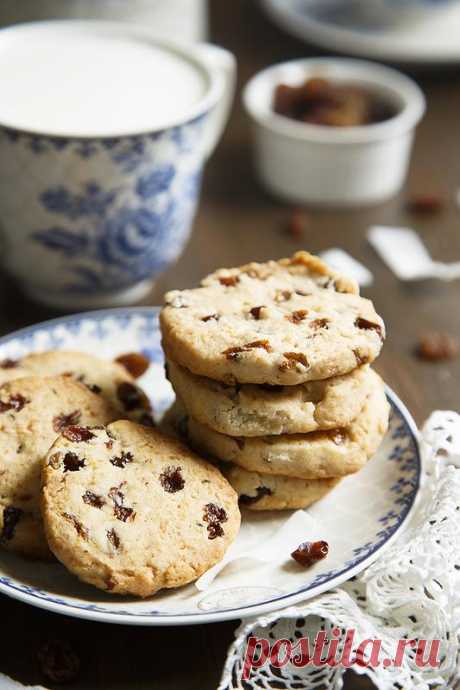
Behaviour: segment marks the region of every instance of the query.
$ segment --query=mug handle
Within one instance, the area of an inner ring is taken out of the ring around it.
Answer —
[[[223,48],[207,43],[203,43],[195,46],[198,57],[207,65],[219,81],[221,96],[211,112],[204,144],[204,154],[206,158],[210,157],[217,145],[224,131],[229,118],[234,99],[236,87],[236,60],[233,54]]]

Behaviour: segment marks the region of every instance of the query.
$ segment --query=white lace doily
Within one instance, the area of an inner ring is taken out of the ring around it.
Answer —
[[[417,511],[405,532],[367,571],[340,587],[298,606],[255,619],[245,620],[236,632],[236,639],[230,650],[218,690],[253,690],[278,688],[288,690],[341,690],[345,668],[328,666],[296,668],[289,664],[280,670],[267,664],[252,672],[248,681],[241,680],[247,639],[251,636],[270,640],[287,639],[294,643],[304,636],[312,643],[319,629],[331,633],[333,628],[356,630],[355,639],[358,643],[368,638],[382,640],[382,657],[394,658],[398,639],[441,640],[439,668],[421,667],[416,664],[415,651],[407,649],[400,667],[376,667],[353,666],[353,671],[370,676],[377,690],[429,690],[433,688],[452,689],[460,677],[460,415],[453,412],[434,412],[423,428],[421,441],[424,464],[424,477]]]

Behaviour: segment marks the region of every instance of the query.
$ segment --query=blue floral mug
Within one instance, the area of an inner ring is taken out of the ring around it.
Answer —
[[[20,39],[20,46],[29,45],[46,31],[56,55],[56,84],[36,86],[49,94],[51,89],[66,89],[69,99],[74,98],[73,89],[81,88],[85,74],[77,75],[75,83],[66,73],[60,75],[60,54],[65,64],[65,41],[83,32],[92,69],[107,69],[107,56],[91,38],[104,37],[141,42],[135,58],[142,61],[146,50],[154,50],[168,85],[163,84],[159,98],[180,106],[178,111],[163,109],[162,118],[149,126],[147,113],[131,111],[122,91],[111,121],[102,130],[100,112],[104,105],[104,89],[93,94],[99,104],[97,132],[64,131],[58,112],[50,131],[25,123],[17,114],[21,108],[0,109],[0,254],[3,267],[18,280],[27,294],[39,302],[66,309],[123,305],[138,300],[148,293],[156,276],[178,258],[189,236],[198,202],[203,165],[217,143],[225,126],[234,95],[235,59],[227,51],[212,45],[182,46],[156,41],[141,27],[103,22],[59,21],[19,25],[0,31],[0,56],[4,54],[12,40]],[[189,105],[184,97],[188,82],[170,78],[164,56],[180,60],[182,70],[196,70],[201,74],[200,91]],[[132,81],[155,105],[155,94],[148,78],[144,87],[138,71],[146,65],[133,61]],[[120,64],[112,84],[122,83],[131,66]],[[131,130],[123,124],[124,111],[139,123]],[[91,108],[85,101],[82,105],[82,117],[91,116]],[[0,57],[0,84],[6,83]],[[37,100],[37,112],[47,104]],[[77,119],[81,101],[76,101],[76,114]]]

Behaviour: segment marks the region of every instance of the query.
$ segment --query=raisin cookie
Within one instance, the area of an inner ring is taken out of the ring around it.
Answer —
[[[240,506],[254,511],[271,510],[305,509],[325,496],[339,483],[340,479],[336,478],[316,479],[304,480],[290,477],[269,475],[248,471],[233,465],[228,465],[223,471],[228,480],[238,494]]]
[[[385,335],[384,325],[370,301],[360,297],[356,283],[333,272],[319,259],[305,252],[299,252],[291,258],[262,264],[253,263],[236,269],[221,269],[204,279],[199,288],[167,293],[160,318],[164,349],[168,357],[196,374],[232,384],[236,382],[277,385],[294,385],[345,374],[365,363],[373,361],[380,352]]]
[[[179,432],[197,451],[226,462],[231,462],[249,471],[306,479],[334,477],[342,477],[359,471],[378,448],[388,428],[389,407],[384,391],[383,384],[379,383],[371,393],[357,418],[346,428],[326,430],[303,434],[256,437],[233,437],[219,433],[200,423],[186,414],[180,400],[165,419],[165,425],[175,425]]]
[[[58,438],[48,453],[42,472],[43,486],[42,510],[47,538],[52,551],[65,566],[82,580],[108,592],[146,597],[163,588],[177,587],[191,582],[220,560],[238,533],[240,520],[237,497],[231,486],[216,468],[196,456],[182,444],[152,429],[126,421],[119,421],[100,430],[89,430],[86,439],[70,439],[66,434]],[[73,470],[66,469],[70,461]]]
[[[86,386],[68,377],[29,377],[15,380],[0,386],[0,546],[33,557],[46,559],[51,557],[44,535],[40,514],[40,474],[42,461],[54,441],[61,432],[71,435],[77,434],[81,425],[103,425],[117,419],[119,415],[104,398],[91,392]],[[68,470],[73,470],[70,464]]]
[[[223,434],[246,437],[285,434],[307,433],[321,429],[334,429],[348,426],[358,415],[378,378],[369,366],[359,367],[349,374],[320,381],[313,381],[295,386],[277,386],[246,384],[236,384],[232,386],[204,377],[198,376],[170,360],[167,364],[168,377],[175,391],[182,401],[189,415],[199,422]]]
[[[151,408],[148,399],[142,390],[134,383],[134,379],[122,365],[116,362],[102,359],[86,353],[74,351],[56,351],[29,354],[18,360],[5,359],[0,362],[0,384],[18,378],[34,376],[54,376],[65,375],[73,378],[86,385],[90,391],[105,398],[116,408],[120,411],[120,415],[141,423],[152,425]]]

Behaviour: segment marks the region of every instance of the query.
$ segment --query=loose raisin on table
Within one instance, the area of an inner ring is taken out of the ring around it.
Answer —
[[[146,372],[150,365],[150,360],[144,355],[140,353],[128,353],[118,356],[115,361],[120,364],[136,379],[141,377]]]
[[[6,506],[3,511],[3,526],[0,535],[0,542],[9,541],[13,538],[15,529],[23,514],[22,510],[13,506]]]
[[[294,240],[300,240],[303,238],[304,234],[308,227],[310,219],[307,213],[301,209],[294,209],[291,214],[286,224],[285,229],[286,234]]]
[[[65,428],[69,426],[73,426],[77,425],[81,418],[81,413],[79,410],[75,410],[68,414],[61,414],[54,417],[52,422],[53,430],[57,433],[61,433]]]
[[[184,489],[185,481],[182,475],[181,468],[180,466],[175,467],[169,466],[163,472],[160,476],[160,481],[163,488],[166,492],[170,493],[174,493]]]
[[[413,197],[408,201],[407,206],[409,212],[418,215],[434,215],[439,213],[445,208],[445,200],[439,196],[432,194],[421,194]]]
[[[80,670],[80,659],[69,643],[58,640],[50,640],[43,644],[40,648],[37,655],[41,670],[46,679],[58,684],[63,683],[70,683],[76,679]]]
[[[84,427],[75,425],[71,425],[64,428],[62,435],[67,439],[73,442],[86,442],[90,440],[95,437],[95,436],[88,427]]]
[[[416,352],[419,358],[431,361],[439,361],[454,358],[460,353],[460,341],[447,333],[430,333],[421,337]]]
[[[316,542],[305,542],[299,545],[299,546],[291,555],[296,562],[305,567],[309,567],[328,556],[329,548],[328,543],[324,541],[318,541]]]

